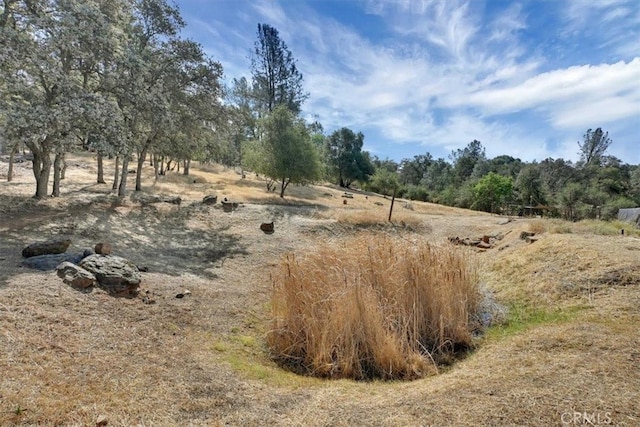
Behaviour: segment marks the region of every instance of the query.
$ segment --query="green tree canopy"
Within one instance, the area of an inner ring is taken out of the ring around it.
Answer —
[[[433,158],[429,152],[423,155],[417,155],[412,159],[404,159],[401,161],[400,181],[403,184],[420,185],[422,179],[426,176],[428,168],[433,162]]]
[[[519,197],[522,203],[532,205],[545,204],[546,202],[543,190],[541,175],[541,171],[537,164],[528,164],[521,169],[515,181],[515,187],[519,193]]]
[[[307,184],[320,178],[320,167],[319,154],[311,139],[308,128],[302,119],[297,118],[284,104],[276,107],[272,113],[261,120],[260,124],[265,137],[248,146],[250,152],[245,157],[249,167],[258,173],[263,174],[271,180],[280,183],[280,197],[284,197],[285,190],[290,183],[299,184]]]
[[[601,164],[606,151],[613,141],[608,136],[608,132],[604,132],[601,128],[597,128],[595,131],[588,129],[583,137],[583,141],[578,143],[580,150],[580,158],[582,164],[589,165],[599,165]]]
[[[388,196],[392,195],[393,191],[399,188],[398,174],[389,170],[385,168],[378,168],[373,175],[370,180],[367,186],[370,190]]]
[[[453,151],[450,156],[453,162],[453,167],[454,175],[459,183],[464,181],[470,178],[477,163],[483,160],[486,160],[485,149],[480,141],[474,140],[463,149],[458,149],[457,151]]]
[[[330,174],[341,187],[348,188],[354,181],[358,180],[366,182],[375,171],[369,156],[362,151],[364,140],[364,135],[360,132],[356,134],[348,128],[344,127],[332,133],[325,141],[325,151]]]
[[[473,208],[489,212],[496,212],[497,208],[512,197],[513,187],[513,179],[499,175],[493,172],[488,172],[473,188]]]

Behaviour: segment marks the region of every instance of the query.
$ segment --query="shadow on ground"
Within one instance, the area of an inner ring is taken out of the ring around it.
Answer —
[[[30,243],[60,237],[72,239],[72,244],[67,252],[74,252],[93,247],[100,242],[109,242],[113,247],[112,253],[129,259],[140,267],[146,267],[151,272],[177,276],[187,273],[210,278],[216,277],[212,269],[221,265],[225,258],[248,254],[246,245],[241,242],[239,237],[229,232],[229,225],[208,221],[208,207],[198,204],[181,207],[161,203],[146,205],[135,204],[112,195],[98,195],[82,200],[69,200],[66,209],[56,209],[36,200],[24,197],[0,196],[0,260],[0,284],[5,284],[12,275],[31,271],[22,266],[21,250]],[[192,220],[195,215],[206,222],[195,228]]]

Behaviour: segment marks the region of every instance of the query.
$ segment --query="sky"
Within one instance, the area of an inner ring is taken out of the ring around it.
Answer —
[[[293,55],[304,78],[304,89],[310,94],[301,114],[310,122],[318,119],[327,134],[345,126],[365,135],[365,149],[382,159],[399,160],[426,153],[449,160],[449,155],[475,139],[481,141],[489,158],[507,154],[527,162],[549,158],[579,159],[579,143],[588,129],[603,128],[613,142],[607,152],[630,164],[640,164],[640,0],[298,0],[174,0],[186,22],[183,35],[200,43],[208,54],[223,65],[226,83],[243,76],[250,78],[250,56],[257,37],[257,26],[260,22],[275,27]]]

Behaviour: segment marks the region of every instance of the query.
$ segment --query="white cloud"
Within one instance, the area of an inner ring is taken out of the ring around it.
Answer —
[[[604,64],[593,66],[576,66],[540,74],[528,79],[520,84],[496,89],[479,90],[469,96],[467,102],[481,108],[488,114],[496,115],[532,109],[544,112],[555,126],[562,128],[581,126],[588,126],[594,122],[605,123],[640,116],[640,57],[628,63]]]

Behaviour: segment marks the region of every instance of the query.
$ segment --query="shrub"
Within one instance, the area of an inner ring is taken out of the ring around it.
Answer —
[[[416,200],[425,202],[429,201],[429,196],[428,192],[426,188],[422,186],[412,185],[407,185],[402,194],[402,197],[412,200]]]
[[[454,248],[432,246],[425,242],[412,242],[368,235],[347,240],[338,247],[325,245],[304,256],[287,255],[272,276],[273,288],[271,299],[272,313],[272,327],[266,338],[272,357],[283,366],[296,372],[320,377],[364,379],[413,379],[436,373],[436,364],[450,361],[453,355],[470,347],[481,296],[479,289],[476,268],[461,251]]]

